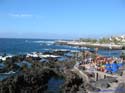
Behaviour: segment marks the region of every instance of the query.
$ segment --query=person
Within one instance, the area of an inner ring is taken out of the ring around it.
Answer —
[[[124,68],[123,59],[119,59],[118,63],[119,71],[118,69],[118,73],[121,77],[123,74]]]
[[[100,71],[103,72],[105,71],[105,66],[103,62],[103,60],[101,60],[100,63]]]
[[[90,65],[90,69],[89,70],[91,71],[95,71],[96,69],[95,64],[91,63]]]
[[[121,69],[123,66],[123,61],[124,60],[120,59],[118,65],[119,68]]]
[[[96,63],[97,70],[100,71],[100,62],[98,60]]]
[[[88,59],[88,62],[91,63],[92,63],[92,60],[91,55]]]
[[[114,61],[111,66],[112,72],[112,73],[116,73],[118,70],[118,65],[116,61]]]
[[[83,60],[84,64],[87,64],[87,58],[86,58]]]
[[[90,70],[90,65],[92,64],[89,63],[85,65],[85,68],[88,70]]]
[[[111,71],[112,71],[110,62],[108,62],[110,61],[106,62],[105,67],[105,72],[107,73],[111,73]]]

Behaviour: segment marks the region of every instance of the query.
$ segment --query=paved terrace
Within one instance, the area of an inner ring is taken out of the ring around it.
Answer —
[[[94,76],[95,81],[98,81],[100,79],[105,79],[105,78],[110,76],[111,77],[115,77],[118,81],[118,83],[115,83],[111,84],[111,87],[105,90],[116,90],[116,89],[120,83],[121,83],[125,82],[125,72],[123,72],[123,76],[115,75],[109,74],[99,71],[93,71],[94,75],[95,73],[95,78]],[[87,82],[89,83],[90,81],[90,77],[87,76],[86,72],[89,72],[86,70],[82,70],[77,67],[77,66],[73,66],[75,67],[71,70],[76,73]],[[100,91],[102,92],[97,92],[100,93],[105,93],[105,91]],[[115,93],[115,91],[110,92],[112,91],[108,92],[109,93]],[[92,93],[94,92],[89,92],[88,90],[88,93]]]

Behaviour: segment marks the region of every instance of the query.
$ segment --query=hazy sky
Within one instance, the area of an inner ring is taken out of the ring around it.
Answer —
[[[82,37],[94,37],[99,38],[103,36],[117,35],[124,34],[125,34],[125,0],[0,0],[0,37],[17,38],[54,38],[63,39],[61,38],[70,39],[74,39]]]

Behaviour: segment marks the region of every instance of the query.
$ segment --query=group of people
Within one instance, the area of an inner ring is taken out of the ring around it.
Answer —
[[[100,71],[108,73],[115,73],[119,71],[119,70],[124,68],[123,67],[124,62],[122,58],[110,58],[98,56],[96,58],[92,58],[90,57],[86,58],[81,62],[79,64],[80,66],[84,66],[85,68],[85,69],[93,71],[94,70]]]

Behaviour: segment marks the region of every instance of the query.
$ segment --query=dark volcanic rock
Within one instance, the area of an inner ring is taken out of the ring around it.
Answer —
[[[64,69],[68,69],[68,71],[74,66],[75,62],[56,62],[55,63],[56,59],[48,58],[51,62],[47,62],[43,63],[38,61],[40,59],[34,59],[31,57],[27,58],[24,56],[16,56],[11,59],[12,58],[8,58],[7,61],[4,62],[6,65],[5,69],[1,70],[1,72],[16,71],[14,72],[19,71],[20,73],[20,74],[12,76],[6,79],[7,80],[0,81],[0,93],[44,93],[44,91],[46,91],[48,87],[48,80],[49,82],[50,78],[57,77],[63,77],[63,76],[67,78],[67,87],[65,87],[63,88],[67,91],[70,91],[71,89],[71,92],[75,91],[75,92],[79,90],[79,87],[82,83],[82,79],[72,73],[70,74]],[[32,64],[33,65],[29,68],[25,65],[24,65],[21,67],[17,65],[15,65],[19,62],[25,61],[23,60],[25,60]],[[67,76],[65,76],[66,74],[63,72],[67,72]],[[67,77],[69,74],[69,78]],[[69,88],[73,87],[72,88],[72,89]],[[61,51],[60,54],[61,56]],[[69,79],[72,78],[71,80]]]
[[[28,74],[24,74],[11,78],[8,79],[4,81],[0,82],[1,83],[0,86],[0,91],[1,91],[0,93],[41,93],[45,90],[47,89],[48,80],[52,77],[57,75],[51,70],[47,69],[42,69],[44,70],[41,70],[37,73],[34,71]]]
[[[63,89],[63,92],[66,93],[89,93],[86,91],[90,91],[95,92],[101,90],[97,88],[96,88],[89,84],[82,80],[84,79],[81,78],[77,75],[72,72],[68,72],[70,73],[67,73],[66,80],[63,86],[62,85]]]
[[[70,73],[66,73],[68,74],[66,78],[66,80],[63,86],[62,85],[63,89],[63,92],[66,93],[75,93],[79,90],[79,86],[83,83],[82,79],[78,77],[78,76],[71,72],[68,72]]]

